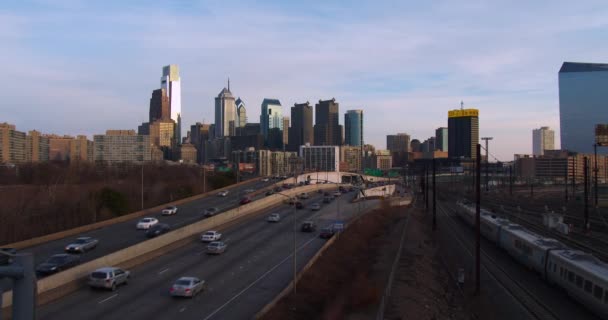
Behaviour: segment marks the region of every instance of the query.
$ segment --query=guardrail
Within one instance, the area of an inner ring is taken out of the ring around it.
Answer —
[[[84,280],[91,271],[106,266],[121,266],[131,261],[135,261],[139,264],[154,258],[154,252],[180,241],[191,240],[195,235],[197,240],[200,233],[235,221],[246,216],[251,215],[272,206],[280,204],[284,201],[283,196],[275,194],[230,210],[198,222],[193,223],[160,236],[134,245],[69,269],[54,275],[41,279],[37,281],[37,295],[49,294],[56,298],[60,297],[84,285]],[[319,189],[324,190],[336,188],[336,185],[330,184],[326,185],[309,185],[286,190],[281,193],[289,196],[295,196],[302,192],[311,192]],[[2,299],[2,308],[8,308],[12,303],[12,292],[4,292]]]

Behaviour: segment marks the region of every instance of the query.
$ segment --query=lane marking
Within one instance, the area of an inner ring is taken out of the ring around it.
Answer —
[[[181,307],[179,310],[180,313],[185,311],[186,309],[186,307]]]
[[[111,296],[98,302],[98,304],[101,304],[110,300],[116,297],[119,294],[115,293],[117,294],[114,294]]]
[[[165,268],[167,269],[161,270],[159,273],[158,271],[158,275],[160,275],[168,271],[170,268]]]
[[[223,309],[233,301],[239,297],[248,290],[260,281],[264,279],[268,275],[291,258],[294,253],[290,254],[276,265],[262,275],[238,293],[209,315],[202,320],[207,320],[211,318]],[[317,239],[317,237],[313,237],[308,241],[303,244],[297,248],[296,252],[299,251],[313,241]]]

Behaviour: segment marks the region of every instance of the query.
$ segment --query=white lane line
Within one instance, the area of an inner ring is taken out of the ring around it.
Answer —
[[[113,295],[109,297],[98,302],[98,304],[101,304],[110,300],[116,297],[119,294],[113,294]]]
[[[294,255],[292,253],[269,270],[238,293],[209,315],[202,320],[207,320],[211,318],[244,293],[256,284],[263,279],[277,268],[290,259]],[[299,247],[298,246],[297,251],[301,250],[303,248],[313,241],[317,239],[317,237],[314,237]]]
[[[179,310],[180,313],[185,311],[186,309],[186,307],[181,307]]]
[[[161,270],[159,273],[158,271],[158,275],[160,275],[168,271],[170,268],[165,268],[167,269]]]

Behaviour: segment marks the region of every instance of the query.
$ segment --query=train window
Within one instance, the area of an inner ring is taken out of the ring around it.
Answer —
[[[581,276],[577,275],[576,276],[576,283],[577,287],[582,288],[583,282],[583,278]]]
[[[556,271],[557,273],[556,269],[556,265],[554,262],[553,267],[554,274]]]
[[[575,274],[571,271],[568,271],[568,281],[574,283],[575,278]]]
[[[604,297],[604,303],[607,304],[608,304],[608,291]]]
[[[563,277],[563,267],[560,267],[560,277]]]
[[[592,291],[592,285],[591,281],[587,280],[585,280],[585,286],[584,288],[586,292],[591,293]]]
[[[599,286],[595,285],[594,288],[594,295],[597,299],[601,300],[603,295],[603,288]]]

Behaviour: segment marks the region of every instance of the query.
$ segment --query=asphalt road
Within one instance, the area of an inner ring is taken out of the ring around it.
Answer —
[[[136,223],[142,218],[136,218],[124,222],[118,223],[82,234],[45,243],[20,250],[20,251],[33,253],[36,266],[44,261],[54,254],[64,253],[64,247],[78,237],[83,236],[90,236],[99,239],[99,243],[96,248],[81,255],[81,262],[89,261],[128,247],[148,239],[143,230],[136,230]],[[238,205],[241,198],[245,195],[244,191],[251,188],[257,190],[273,184],[273,181],[265,182],[258,180],[229,189],[228,197],[219,197],[214,195],[178,206],[178,214],[170,216],[162,216],[160,211],[146,216],[156,218],[162,223],[168,223],[173,230],[206,218],[202,214],[206,208],[217,207],[222,212]],[[5,290],[10,289],[10,281],[4,279],[0,286]],[[263,193],[256,198],[264,197]]]
[[[38,308],[36,316],[40,319],[154,319],[249,319],[287,286],[293,275],[294,225],[294,208],[286,205],[282,205],[223,230],[223,239],[229,246],[224,254],[217,256],[205,255],[205,245],[196,241],[130,270],[133,276],[128,285],[120,288],[114,292],[83,288],[61,299]],[[324,243],[318,236],[320,228],[337,220],[348,221],[357,214],[380,203],[376,200],[353,204],[349,203],[354,193],[349,193],[328,204],[322,204],[321,211],[312,211],[307,208],[313,202],[321,202],[321,196],[317,194],[305,201],[306,209],[297,210],[296,228],[297,266],[302,268]],[[208,290],[191,299],[170,298],[168,291],[173,281],[182,276],[195,276],[207,281]],[[304,233],[299,230],[301,221],[313,219],[319,225],[315,233]],[[264,221],[268,213],[280,213],[283,219],[278,224]]]

